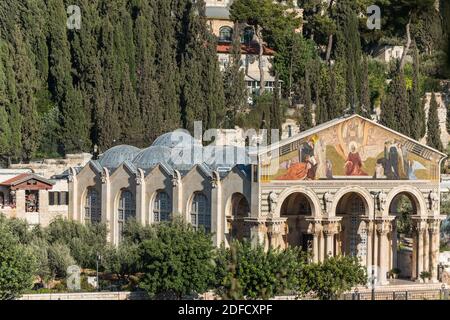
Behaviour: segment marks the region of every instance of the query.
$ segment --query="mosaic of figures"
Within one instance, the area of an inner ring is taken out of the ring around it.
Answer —
[[[277,158],[266,157],[262,162],[261,172],[263,181],[283,180],[287,181],[292,180],[369,179],[400,180],[438,180],[439,154],[415,142],[364,119],[358,117],[354,117],[302,139],[281,147]]]

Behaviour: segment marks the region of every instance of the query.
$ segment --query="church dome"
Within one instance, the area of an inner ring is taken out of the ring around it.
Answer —
[[[251,160],[246,149],[247,148],[227,145],[222,146],[211,146],[205,147],[203,155],[205,163],[213,169],[216,170],[219,168],[231,168],[237,165],[243,165],[250,164]]]
[[[159,163],[169,163],[171,156],[171,149],[167,147],[163,146],[152,146],[143,150],[134,158],[133,163],[137,168],[143,169],[147,169],[151,168],[155,166]]]
[[[161,146],[171,148],[189,148],[195,145],[200,145],[200,143],[193,138],[190,134],[184,131],[175,131],[164,134],[159,137],[153,142],[152,146]]]
[[[141,150],[133,146],[125,145],[120,145],[112,148],[108,150],[99,157],[99,162],[102,167],[111,168],[116,168],[120,166],[123,162],[127,161],[132,161]]]

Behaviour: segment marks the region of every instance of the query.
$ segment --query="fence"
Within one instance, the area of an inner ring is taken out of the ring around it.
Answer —
[[[351,293],[346,293],[341,296],[341,300],[449,300],[449,289],[442,288],[444,289],[420,290],[391,291],[383,291],[361,292],[355,291]]]

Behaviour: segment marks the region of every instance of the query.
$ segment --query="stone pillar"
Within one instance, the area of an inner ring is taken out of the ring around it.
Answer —
[[[386,217],[377,219],[377,232],[379,239],[379,269],[378,276],[379,284],[383,285],[388,284],[387,277],[387,273],[389,270],[389,256],[391,252],[391,249],[389,245],[388,234],[391,230],[391,223],[394,217]]]
[[[438,283],[437,275],[438,261],[439,249],[440,233],[440,229],[441,219],[429,219],[428,222],[428,227],[430,242],[429,251],[429,268],[431,275],[431,282]]]
[[[108,229],[107,240],[109,242],[116,245],[118,244],[117,237],[115,236],[116,228],[113,209],[111,207],[111,186],[109,178],[109,171],[104,167],[101,177],[102,187],[101,185],[102,191],[101,201],[102,215],[102,222],[105,223]]]
[[[413,221],[415,221],[414,232],[415,230],[415,238],[416,240],[415,247],[412,249],[417,251],[414,261],[415,262],[414,267],[416,270],[415,274],[417,281],[421,281],[420,276],[424,269],[424,234],[426,230],[426,220],[420,217],[416,217],[418,218],[413,218]]]
[[[286,224],[287,218],[278,218],[276,219],[270,219],[267,223],[267,233],[270,247],[275,249],[278,248],[282,249],[284,248],[283,233],[284,228]]]
[[[322,252],[321,251],[321,243],[323,242],[321,238],[323,230],[323,227],[320,219],[316,219],[312,218],[313,219],[308,219],[306,220],[310,223],[309,224],[307,232],[308,233],[313,235],[313,249],[312,247],[313,254],[312,259],[314,263],[321,261]]]
[[[398,244],[397,233],[397,220],[394,220],[392,223],[392,229],[393,227],[392,233],[392,237],[391,235],[392,241],[392,262],[391,269],[399,267],[398,266],[398,252],[397,248]]]
[[[150,217],[146,217],[146,213],[148,213],[148,210],[146,210],[146,203],[145,199],[146,193],[146,188],[144,178],[145,177],[144,172],[140,169],[138,169],[138,172],[136,176],[136,219],[140,224],[145,225],[146,223],[151,221]]]
[[[248,218],[244,221],[249,224],[250,231],[250,235],[251,239],[250,239],[252,246],[262,245],[266,248],[268,248],[266,241],[267,228],[266,225],[265,220],[260,220],[256,218]]]
[[[374,248],[373,243],[373,233],[374,235],[373,228],[374,227],[373,220],[368,219],[370,220],[366,220],[367,232],[367,248],[366,263],[366,267],[368,271],[371,271],[373,267],[373,253],[374,255],[373,248]]]
[[[340,222],[341,218],[329,218],[323,222],[323,230],[325,249],[324,248],[325,258],[329,256],[335,256],[336,254],[335,242],[335,237],[338,233],[340,230]]]
[[[221,196],[222,192],[221,191],[221,185],[220,178],[217,172],[213,172],[213,177],[211,183],[211,209],[213,213],[215,212],[216,214],[213,214],[211,218],[211,230],[214,235],[213,238],[213,242],[215,246],[219,246],[223,241],[223,234],[224,232],[223,227],[224,223],[222,221],[223,213],[222,215]]]
[[[428,227],[428,223],[425,223],[425,229],[423,233],[423,270],[429,272],[430,270],[430,263],[429,265],[430,259],[430,243]]]

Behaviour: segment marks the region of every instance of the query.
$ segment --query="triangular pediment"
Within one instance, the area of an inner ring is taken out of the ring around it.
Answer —
[[[305,180],[358,179],[411,180],[439,180],[439,163],[446,155],[406,136],[358,115],[336,119],[307,130],[297,135],[270,146],[259,153],[261,168],[262,181],[285,180]]]

